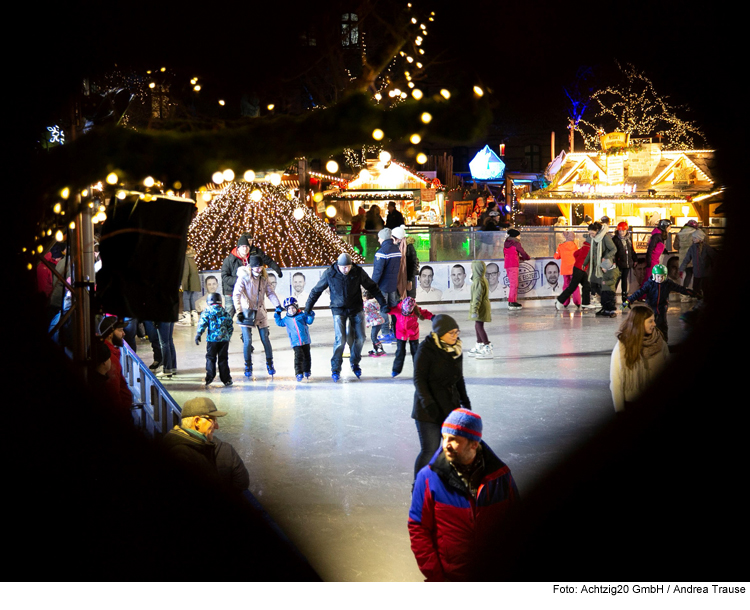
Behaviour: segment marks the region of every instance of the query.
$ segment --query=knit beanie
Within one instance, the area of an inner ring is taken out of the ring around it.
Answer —
[[[400,240],[405,238],[406,236],[405,227],[406,226],[402,225],[393,229],[392,228],[391,234],[393,238],[398,239]]]
[[[480,441],[482,436],[482,420],[479,415],[469,410],[463,408],[459,408],[452,411],[442,424],[441,434],[447,434],[464,437],[472,441]]]
[[[384,240],[391,239],[392,235],[391,229],[387,228],[385,228],[378,232],[378,237],[380,240]]]
[[[432,331],[439,337],[454,329],[460,328],[454,318],[446,314],[438,314],[432,318]]]
[[[515,237],[513,238],[520,236],[520,232],[518,230],[514,229],[511,229],[507,231],[507,235],[510,237]]]
[[[256,255],[254,255],[249,257],[248,262],[248,266],[252,268],[257,267],[262,267],[263,265],[263,261],[261,257]]]
[[[250,246],[250,243],[248,238],[247,235],[241,235],[239,239],[237,245],[237,247],[246,246]]]
[[[344,253],[340,254],[338,258],[337,259],[337,265],[342,266],[347,266],[352,264],[352,260],[350,255],[349,254],[344,252]]]

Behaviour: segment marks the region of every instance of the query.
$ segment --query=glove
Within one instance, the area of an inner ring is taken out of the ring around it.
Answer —
[[[625,310],[630,307],[628,306],[630,305],[629,302],[625,301],[624,303],[623,301],[621,308],[623,310]]]
[[[201,337],[198,333],[195,337],[195,343],[197,346],[200,345],[201,341]]]
[[[279,313],[283,312],[283,308],[280,306],[276,306],[275,311],[275,312],[281,314]]]
[[[279,269],[277,273],[278,273],[278,277],[281,278],[283,274],[282,273],[281,269]]]
[[[478,318],[478,314],[479,313],[475,312],[471,314],[471,319],[475,319]]]
[[[237,319],[238,323],[242,323],[244,321],[245,317],[244,318],[244,313],[240,311],[240,312],[237,313]]]

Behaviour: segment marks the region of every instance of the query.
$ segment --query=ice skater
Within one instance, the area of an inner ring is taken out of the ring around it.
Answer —
[[[491,322],[491,307],[489,297],[489,286],[486,276],[486,266],[484,262],[475,260],[472,264],[472,274],[470,312],[469,319],[475,322],[476,346],[467,352],[469,356],[474,356],[478,359],[493,359],[493,349],[484,327],[485,322]]]
[[[201,313],[198,323],[195,339],[195,344],[200,345],[202,333],[207,331],[206,356],[206,368],[205,387],[209,386],[216,376],[217,360],[220,379],[225,387],[233,385],[228,362],[228,349],[233,330],[232,318],[222,305],[221,295],[215,292],[208,295],[206,302],[207,306]]]
[[[624,300],[622,308],[628,308],[635,300],[644,299],[653,311],[657,328],[661,331],[665,341],[668,342],[668,334],[667,313],[669,302],[669,294],[674,291],[691,296],[695,296],[695,292],[681,286],[667,277],[667,269],[663,264],[653,266],[651,277],[636,291]]]
[[[295,374],[297,382],[310,381],[311,373],[311,343],[309,326],[314,322],[315,312],[306,313],[300,310],[295,297],[287,297],[282,305],[287,314],[282,318],[282,308],[277,308],[275,312],[274,317],[277,326],[286,328],[294,353],[294,366]]]
[[[419,344],[419,320],[430,320],[434,317],[432,313],[417,306],[414,298],[407,296],[397,305],[389,310],[389,314],[395,317],[396,321],[395,328],[395,334],[397,341],[397,350],[395,356],[391,376],[395,377],[402,372],[406,353],[406,345],[408,341],[413,363]]]
[[[521,304],[517,302],[518,294],[518,280],[520,260],[530,260],[530,256],[526,253],[521,244],[520,239],[520,232],[515,229],[508,230],[506,239],[504,243],[504,265],[509,282],[508,305],[508,309],[514,310],[523,308]]]
[[[365,316],[365,325],[371,329],[370,337],[374,348],[367,353],[371,357],[379,357],[387,355],[378,337],[378,335],[385,321],[380,311],[380,306],[368,291],[363,291],[363,308]]]

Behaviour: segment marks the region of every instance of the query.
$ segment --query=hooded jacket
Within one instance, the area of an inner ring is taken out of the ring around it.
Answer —
[[[425,319],[430,320],[435,316],[430,312],[415,305],[410,315],[404,315],[402,309],[401,302],[388,310],[388,314],[395,316],[396,322],[394,332],[396,339],[406,341],[419,340],[419,313]]]
[[[505,239],[503,247],[504,251],[504,265],[505,269],[519,267],[520,260],[529,260],[530,256],[524,250],[519,240],[510,236]]]
[[[215,305],[208,305],[201,314],[197,328],[197,336],[200,336],[207,331],[207,341],[212,342],[221,342],[230,340],[233,332],[233,326],[232,319],[222,305],[217,304]]]
[[[496,536],[507,512],[520,497],[509,467],[500,460],[484,442],[480,441],[479,459],[483,460],[483,472],[475,499],[461,478],[445,456],[441,447],[427,466],[418,473],[414,487],[408,522],[412,550],[419,566],[427,581],[462,581],[479,580],[479,569],[486,569],[486,562],[498,552]]]
[[[678,252],[680,264],[684,261],[686,255],[692,244],[692,236],[696,229],[688,225],[684,225],[674,239],[674,247]]]
[[[491,307],[489,297],[489,286],[486,277],[486,264],[482,261],[473,261],[471,265],[472,273],[470,310],[469,319],[473,321],[486,322],[491,322]]]
[[[201,292],[201,285],[200,278],[195,258],[195,252],[192,247],[188,247],[185,255],[185,259],[181,284],[183,291],[196,292]]]
[[[364,287],[378,302],[383,308],[386,304],[382,292],[378,286],[363,269],[356,264],[352,264],[350,272],[345,275],[339,270],[338,266],[335,262],[323,273],[319,282],[311,291],[305,306],[305,313],[310,313],[326,287],[330,289],[330,307],[334,315],[341,316],[348,316],[355,315],[363,311],[363,302],[361,288]]]
[[[669,302],[668,298],[671,291],[676,291],[682,294],[689,295],[694,295],[693,291],[685,288],[667,278],[661,283],[656,282],[650,276],[639,289],[626,298],[627,303],[633,303],[635,300],[644,299],[654,312],[655,315],[666,314]]]
[[[658,264],[660,258],[665,249],[665,234],[657,227],[652,230],[647,249],[646,258],[646,264],[649,271],[654,265]]]
[[[292,347],[298,347],[312,343],[308,326],[314,322],[315,313],[311,312],[308,314],[303,311],[299,311],[295,316],[286,315],[282,318],[281,313],[276,310],[274,317],[276,325],[286,329]]]
[[[235,309],[239,312],[244,312],[248,310],[257,310],[254,327],[263,328],[269,326],[263,295],[267,296],[276,307],[282,306],[278,297],[269,283],[265,268],[257,278],[253,276],[250,268],[245,266],[238,269],[237,274],[237,279],[232,296]]]

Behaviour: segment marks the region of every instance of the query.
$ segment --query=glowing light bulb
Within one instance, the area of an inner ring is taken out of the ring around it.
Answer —
[[[421,121],[426,124],[430,123],[432,119],[432,115],[428,112],[424,112],[420,117]]]
[[[254,181],[254,180],[256,176],[255,172],[252,170],[247,170],[246,172],[245,170],[243,177],[245,181],[250,182]]]
[[[268,104],[267,107],[268,110],[271,111],[275,108],[275,105],[273,104]]]
[[[212,176],[212,182],[216,184],[221,184],[225,181],[224,180],[223,172],[217,171]]]
[[[377,128],[372,133],[372,135],[373,139],[378,140],[378,141],[384,138],[384,133],[381,129]]]
[[[415,133],[410,136],[410,142],[415,145],[421,142],[421,137],[419,134]]]
[[[234,180],[235,175],[232,169],[227,169],[222,172],[222,174],[224,181],[230,182]]]
[[[277,173],[272,173],[268,176],[268,180],[272,185],[277,186],[281,185],[282,178],[281,174]]]
[[[53,208],[53,212],[56,214],[60,214],[62,207],[60,203],[56,203]]]
[[[251,192],[250,197],[252,201],[257,202],[261,200],[262,198],[262,192],[258,189],[256,189]]]
[[[379,101],[382,99],[382,96],[379,92],[374,95],[375,99]]]
[[[412,92],[412,97],[413,95],[414,99],[418,100],[422,99],[423,95],[423,92],[419,89],[414,89]]]
[[[417,163],[422,164],[426,163],[428,159],[426,154],[424,153],[419,153],[416,157],[416,159]]]
[[[383,163],[387,163],[392,159],[391,155],[388,151],[382,150],[379,154],[378,156],[379,160]]]
[[[326,165],[326,169],[329,173],[334,174],[338,172],[339,168],[338,164],[334,159],[333,161],[332,159],[328,161]]]
[[[481,97],[485,94],[484,93],[481,87],[477,86],[474,86],[473,89],[474,93],[477,97]]]
[[[441,89],[440,94],[443,97],[447,100],[448,99],[450,99],[450,92],[446,89]]]
[[[301,220],[304,216],[304,209],[300,207],[297,207],[293,212],[293,216],[295,220]]]
[[[111,185],[115,185],[118,181],[118,177],[116,173],[112,172],[107,175],[106,180],[107,184]]]
[[[196,85],[193,87],[194,91],[199,92],[201,90],[201,86],[200,85]]]
[[[330,205],[325,209],[325,213],[328,218],[335,218],[337,211],[335,207],[336,206]]]
[[[149,188],[154,186],[155,182],[154,178],[149,176],[150,177],[146,177],[143,181],[144,187],[145,185],[148,189]]]
[[[319,192],[316,192],[313,196],[313,201],[317,202],[318,203],[322,201],[323,201],[324,197],[323,193]]]
[[[68,199],[70,195],[70,190],[68,187],[64,187],[66,188],[63,188],[60,194],[63,199]]]
[[[116,196],[119,200],[123,200],[126,198],[127,194],[127,192],[123,190],[119,190],[116,195]]]
[[[64,240],[64,235],[61,230],[59,230],[55,233],[55,237],[56,241],[60,242]]]

